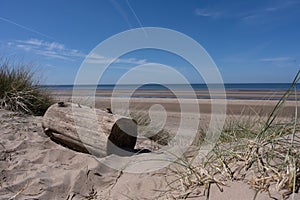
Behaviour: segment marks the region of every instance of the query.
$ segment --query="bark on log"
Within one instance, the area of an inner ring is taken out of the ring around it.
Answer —
[[[99,157],[103,157],[110,154],[129,155],[134,151],[134,147],[136,143],[137,131],[136,122],[129,118],[122,116],[109,113],[99,109],[94,109],[84,106],[68,103],[60,103],[50,106],[44,115],[42,125],[46,134],[53,140],[61,144],[70,148],[81,152],[90,153]]]

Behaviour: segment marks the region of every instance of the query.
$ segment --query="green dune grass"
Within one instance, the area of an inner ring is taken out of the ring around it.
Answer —
[[[35,80],[34,73],[30,64],[26,64],[21,62],[16,64],[8,59],[2,59],[0,62],[0,108],[23,113],[26,114],[39,115],[43,115],[47,109],[53,102],[50,96],[46,92],[46,91],[39,87],[39,81]]]
[[[250,118],[242,115],[227,122],[222,130],[221,137],[211,152],[199,162],[193,162],[194,158],[189,157],[179,158],[175,166],[171,169],[178,178],[168,184],[171,185],[178,182],[177,187],[171,187],[173,192],[177,192],[173,199],[186,199],[201,188],[209,200],[210,186],[215,183],[221,192],[228,181],[237,180],[241,180],[247,183],[257,192],[253,198],[255,200],[259,192],[268,192],[271,198],[275,199],[271,193],[271,187],[275,188],[281,194],[283,199],[290,198],[295,199],[294,195],[300,191],[300,126],[298,122],[297,98],[295,101],[295,113],[291,113],[291,116],[283,121],[278,116],[290,94],[296,91],[296,84],[300,78],[300,71],[299,71],[290,87],[278,102],[266,119],[258,115]]]

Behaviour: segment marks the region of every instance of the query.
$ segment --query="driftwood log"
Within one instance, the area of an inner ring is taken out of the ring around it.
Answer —
[[[117,115],[98,109],[92,109],[92,108],[75,104],[61,102],[50,106],[44,115],[42,125],[45,132],[51,139],[67,147],[78,151],[92,154],[101,157],[111,154],[126,155],[133,154],[137,136],[137,126],[135,121],[129,118],[123,116]]]

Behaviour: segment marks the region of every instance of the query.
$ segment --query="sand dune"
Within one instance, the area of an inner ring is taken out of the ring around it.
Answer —
[[[176,182],[170,185],[171,181],[176,179],[176,174],[172,174],[167,168],[153,172],[141,174],[132,174],[115,170],[105,166],[91,155],[73,151],[62,146],[50,140],[43,132],[41,125],[42,117],[24,116],[11,112],[0,110],[0,199],[95,199],[174,199],[176,192],[172,187],[180,187],[180,183]],[[255,195],[256,191],[243,181],[227,181],[222,193],[217,186],[212,185],[210,192],[210,199],[252,199]],[[199,193],[190,195],[191,199],[207,199],[202,187]],[[176,107],[172,107],[172,100],[166,101],[172,111],[174,121],[180,116],[176,112]],[[270,199],[267,193],[258,193],[257,200]],[[103,107],[107,106],[108,100],[98,102],[99,107]],[[142,104],[142,99],[135,100],[138,104],[146,109],[148,104]],[[235,105],[237,106],[246,105],[239,101]],[[158,100],[151,99],[150,104]],[[300,199],[299,193],[294,199]],[[229,108],[236,109],[230,105]],[[280,198],[279,192],[276,196]]]

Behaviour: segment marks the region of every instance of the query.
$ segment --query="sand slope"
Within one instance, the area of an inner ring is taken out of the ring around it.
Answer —
[[[23,116],[11,112],[0,110],[0,199],[91,199],[173,199],[174,194],[168,185],[168,181],[177,178],[167,173],[167,169],[163,169],[157,172],[153,172],[145,174],[129,174],[114,170],[104,166],[93,157],[93,156],[72,151],[55,143],[45,136],[41,127],[41,117]],[[253,199],[255,191],[250,189],[248,185],[242,182],[228,183],[228,187],[224,187],[224,192],[220,192],[218,188],[213,186],[211,190],[210,199]],[[196,195],[191,195],[192,199],[207,199],[203,192]],[[269,199],[268,195],[264,193],[260,193],[257,199]],[[298,194],[295,199],[300,199]]]
[[[145,188],[148,192],[149,197],[155,197],[155,189],[161,189],[163,177],[159,176],[152,178],[151,175],[125,175],[102,165],[93,156],[73,151],[59,145],[50,140],[43,132],[41,126],[41,117],[23,117],[11,112],[4,111],[0,111],[1,129],[0,135],[1,141],[0,146],[1,150],[0,157],[0,187],[0,199],[86,199],[126,199],[126,196],[139,197],[145,197]],[[127,186],[133,186],[132,188]]]

